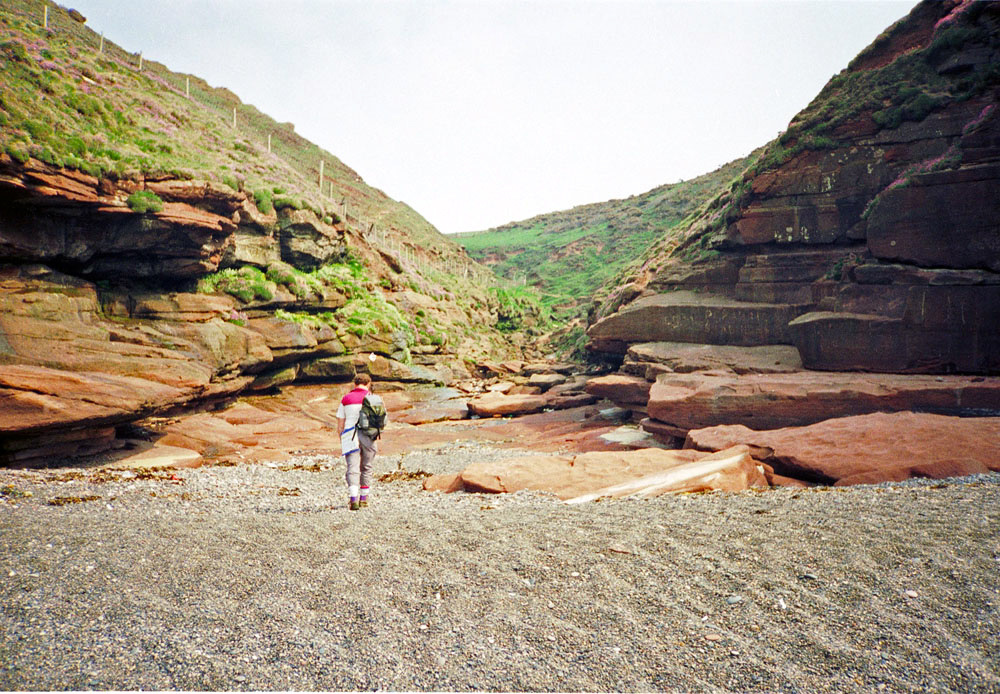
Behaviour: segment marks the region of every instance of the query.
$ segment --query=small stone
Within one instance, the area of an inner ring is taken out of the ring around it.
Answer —
[[[721,635],[712,633],[710,634],[706,634],[704,638],[708,641],[713,642],[721,640]]]
[[[555,636],[550,634],[546,637],[548,640],[553,642],[556,641],[556,637]]]
[[[732,595],[726,599],[727,604],[734,605],[739,603],[743,601],[742,596],[738,595]]]
[[[919,597],[919,595],[916,591],[912,590],[906,590],[904,594],[909,598],[915,598]]]
[[[816,574],[810,573],[804,573],[801,577],[802,579],[809,580],[818,580],[818,576]]]
[[[779,598],[778,605],[778,607],[782,610],[787,610],[787,605],[783,598]]]
[[[570,574],[573,577],[579,577],[580,575],[580,573],[575,571]]]

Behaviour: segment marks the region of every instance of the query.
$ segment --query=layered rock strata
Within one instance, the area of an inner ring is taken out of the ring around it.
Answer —
[[[302,285],[300,268],[314,268],[344,256],[348,242],[346,229],[340,223],[326,224],[308,210],[261,214],[245,194],[218,183],[174,180],[114,181],[49,166],[32,159],[22,164],[0,154],[0,367],[3,371],[0,465],[96,453],[115,446],[115,428],[155,413],[304,381],[345,381],[362,369],[378,380],[442,384],[467,374],[460,358],[439,337],[434,344],[409,345],[413,339],[375,324],[377,313],[361,331],[344,320],[309,319],[341,310],[350,298],[332,285]],[[196,279],[221,268],[247,266],[289,280],[251,298],[195,291]],[[395,302],[437,326],[470,318],[460,309],[405,289]],[[136,213],[124,201],[136,189],[154,193],[164,202],[160,212]]]
[[[921,3],[832,81],[748,171],[686,228],[671,255],[654,254],[594,311],[588,332],[591,350],[621,355],[636,342],[665,341],[751,346],[795,345],[808,369],[912,373],[1000,373],[1000,114],[997,110],[1000,54],[1000,5],[951,0]]]

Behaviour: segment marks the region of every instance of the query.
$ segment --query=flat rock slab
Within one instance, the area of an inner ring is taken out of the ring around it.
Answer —
[[[757,345],[792,344],[791,334],[787,327],[789,322],[808,309],[805,305],[746,302],[708,293],[682,290],[640,298],[614,314],[600,320],[587,330],[591,346],[599,351],[625,352],[628,344],[659,341],[672,341],[708,344],[753,346]]]
[[[938,479],[1000,470],[1000,417],[967,418],[908,412],[880,413],[833,419],[803,427],[793,427],[767,431],[755,431],[741,425],[716,426],[689,432],[685,446],[702,450],[717,451],[741,444],[750,446],[755,458],[764,461],[783,474],[815,481],[833,482],[838,485],[899,481],[913,477]]]
[[[519,395],[507,395],[500,393],[488,393],[469,401],[468,408],[470,413],[482,417],[521,415],[540,412],[546,407],[548,401],[545,396],[525,394]]]
[[[631,404],[646,405],[652,384],[644,378],[622,374],[611,374],[604,376],[593,378],[588,381],[585,387],[586,392],[601,398],[605,398],[625,407]]]
[[[699,371],[725,370],[740,374],[763,373],[785,373],[803,370],[798,348],[788,345],[768,345],[749,347],[697,344],[677,342],[650,342],[633,345],[627,351],[626,362],[662,366],[661,371],[667,370],[679,373],[687,373]],[[654,368],[653,377],[653,381],[658,372]]]
[[[147,445],[144,449],[121,458],[116,458],[107,466],[115,468],[142,469],[166,467],[182,468],[200,466],[202,459],[198,452],[190,449],[164,445]]]
[[[567,380],[567,376],[557,373],[535,373],[530,376],[527,385],[532,387],[536,387],[544,392],[555,386],[565,383]]]
[[[680,432],[724,424],[741,424],[759,430],[805,425],[828,419],[876,412],[919,411],[950,415],[989,416],[1000,415],[1000,378],[981,377],[810,372],[787,374],[757,374],[742,376],[729,376],[722,374],[661,374],[651,388],[648,406],[649,416]]]
[[[665,450],[652,448],[621,452],[590,452],[577,455],[555,455],[531,456],[471,465],[459,474],[431,476],[424,481],[424,489],[429,491],[495,493],[515,492],[524,489],[548,492],[569,503],[580,503],[604,497],[640,496],[645,497],[671,493],[717,490],[738,491],[753,487],[764,488],[768,487],[763,468],[750,456],[748,447],[740,446],[726,451],[710,454],[689,450]]]
[[[79,426],[94,426],[118,423],[138,418],[151,411],[182,398],[184,391],[164,384],[133,377],[91,372],[70,372],[38,366],[18,365],[0,365],[0,432],[27,434]]]

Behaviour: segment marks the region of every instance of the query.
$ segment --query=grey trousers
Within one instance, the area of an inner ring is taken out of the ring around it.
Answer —
[[[359,430],[358,434],[359,450],[346,455],[346,481],[348,486],[355,486],[370,487],[373,479],[373,462],[378,451],[377,446],[377,440],[373,440]]]

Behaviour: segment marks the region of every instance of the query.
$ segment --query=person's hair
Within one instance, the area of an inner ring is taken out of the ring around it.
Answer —
[[[365,373],[357,373],[354,378],[353,381],[355,385],[371,385],[372,380],[369,374]]]

